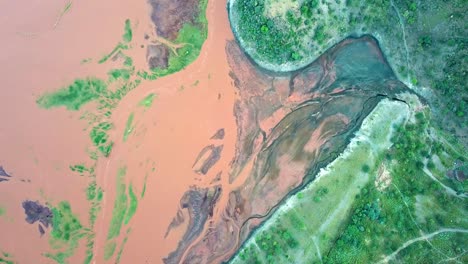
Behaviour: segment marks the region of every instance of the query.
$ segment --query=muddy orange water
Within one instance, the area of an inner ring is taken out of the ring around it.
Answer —
[[[0,130],[0,164],[14,177],[8,182],[0,183],[0,207],[6,210],[5,216],[0,216],[0,250],[11,253],[17,263],[52,263],[42,255],[50,250],[47,234],[40,238],[37,224],[27,224],[21,202],[27,199],[53,204],[65,200],[69,202],[82,223],[87,223],[89,206],[84,192],[88,182],[70,172],[68,165],[91,162],[86,151],[90,146],[86,122],[79,119],[84,111],[94,109],[88,104],[81,112],[71,112],[61,108],[46,110],[38,108],[35,101],[39,95],[71,83],[76,78],[90,76],[104,77],[110,67],[93,63],[81,64],[82,59],[97,58],[111,51],[121,38],[124,21],[128,18],[135,23],[133,49],[129,52],[138,68],[145,68],[145,49],[139,47],[146,44],[143,35],[151,29],[150,6],[144,1],[81,0],[72,2],[72,8],[60,18],[60,14],[68,0],[31,1],[1,1],[0,6],[0,34],[2,38],[0,57],[2,76],[0,115],[2,119]],[[218,0],[207,3],[208,37],[197,60],[185,69],[172,75],[150,82],[144,82],[122,100],[113,114],[114,128],[110,133],[116,144],[109,158],[98,159],[97,182],[104,190],[102,209],[95,226],[96,242],[94,247],[95,263],[101,263],[115,197],[115,181],[118,168],[126,166],[126,182],[140,192],[147,176],[146,196],[139,201],[138,210],[128,226],[122,229],[121,235],[131,226],[120,263],[161,263],[163,257],[174,251],[186,228],[186,223],[174,229],[165,237],[168,226],[177,212],[182,195],[191,186],[209,187],[217,173],[223,171],[221,178],[223,193],[217,208],[222,208],[229,192],[228,167],[234,155],[236,133],[233,106],[236,97],[225,52],[226,41],[233,39],[227,16],[225,1]],[[201,149],[210,144],[224,145],[221,158],[205,176],[197,175],[191,167]],[[126,142],[122,140],[125,124],[130,113],[134,113],[134,131]],[[147,109],[136,106],[149,93],[157,94],[152,107]],[[85,246],[81,244],[74,256],[69,259],[69,263],[83,263]],[[220,128],[225,128],[226,134],[223,140],[214,141],[209,138]],[[119,246],[125,236],[118,237]]]

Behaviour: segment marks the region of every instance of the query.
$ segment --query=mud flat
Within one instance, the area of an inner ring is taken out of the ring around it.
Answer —
[[[352,140],[340,156],[324,168],[319,171],[315,180],[293,196],[287,199],[277,211],[259,228],[252,235],[245,243],[237,255],[229,263],[249,263],[253,261],[268,262],[273,260],[288,263],[296,261],[309,262],[322,261],[322,255],[328,252],[339,234],[339,228],[345,221],[356,196],[369,180],[371,175],[376,169],[373,164],[382,158],[384,153],[392,144],[390,140],[396,126],[405,122],[409,117],[409,106],[403,102],[383,99],[366,118]],[[365,165],[368,169],[364,170]]]
[[[207,230],[185,253],[180,261],[184,263],[217,263],[227,260],[240,246],[253,230],[282,204],[289,195],[296,193],[315,178],[319,170],[336,158],[346,147],[364,119],[382,99],[394,99],[398,93],[408,90],[403,83],[398,81],[381,52],[375,39],[367,36],[360,38],[348,38],[328,51],[313,63],[301,70],[287,74],[276,74],[258,69],[245,55],[235,42],[228,43],[226,51],[232,71],[230,74],[239,93],[239,98],[234,106],[237,128],[236,153],[229,172],[229,190],[225,188],[212,218],[207,221]]]
[[[5,215],[0,218],[1,227],[0,248],[2,252],[8,252],[15,263],[54,263],[52,259],[45,257],[47,253],[61,253],[63,249],[52,248],[50,244],[52,229],[43,227],[45,234],[41,237],[37,222],[32,225],[25,221],[26,215],[22,205],[25,200],[36,201],[54,211],[62,201],[67,201],[78,222],[88,227],[90,205],[87,199],[86,191],[89,186],[89,179],[70,169],[70,166],[93,163],[87,151],[90,147],[88,125],[80,120],[82,112],[68,111],[64,108],[49,110],[41,109],[35,102],[42,95],[72,83],[77,78],[91,76],[105,76],[110,67],[97,64],[97,60],[112,48],[122,36],[122,27],[128,17],[134,21],[148,17],[148,6],[143,2],[122,1],[117,4],[110,1],[85,1],[53,1],[45,3],[29,2],[27,8],[21,2],[9,2],[2,6],[0,32],[5,39],[4,48],[0,53],[5,88],[1,90],[2,103],[0,109],[2,120],[10,125],[0,129],[0,163],[10,176],[8,181],[2,181],[0,188],[1,207],[5,209]],[[83,263],[86,258],[86,242],[81,240],[74,254],[66,260],[71,263]],[[68,2],[73,2],[64,14]],[[109,6],[113,6],[112,12],[107,12]],[[85,106],[83,110],[90,110],[91,106]],[[5,87],[16,87],[9,90]],[[0,180],[8,177],[1,176]]]

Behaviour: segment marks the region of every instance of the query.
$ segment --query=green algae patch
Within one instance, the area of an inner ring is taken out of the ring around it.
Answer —
[[[134,113],[131,113],[128,118],[127,121],[126,126],[124,132],[123,139],[124,143],[128,138],[128,136],[132,133],[134,129],[133,125]]]
[[[168,64],[168,68],[164,69],[157,68],[153,70],[153,76],[160,77],[174,73],[179,71],[183,69],[188,65],[194,61],[199,55],[203,44],[206,39],[207,33],[206,26],[201,27],[186,23],[180,30],[178,36],[174,42],[176,44],[186,44],[178,50],[178,55],[172,54],[169,57]],[[151,76],[146,78],[151,80]]]
[[[128,229],[127,232],[127,233],[121,245],[120,244],[120,248],[117,254],[116,260],[115,263],[118,264],[120,263],[122,252],[123,254],[123,250],[128,240],[128,236],[131,230],[132,229]]]
[[[86,190],[86,196],[88,201],[95,201],[93,200],[101,201],[103,193],[102,188],[98,187],[96,181],[91,181],[88,186]]]
[[[90,137],[94,146],[96,146],[99,151],[106,157],[109,155],[111,150],[112,150],[113,142],[109,140],[109,137],[108,132],[113,126],[111,123],[107,122],[101,122],[93,127],[90,132]]]
[[[79,79],[75,80],[72,84],[67,87],[62,88],[54,92],[44,94],[35,102],[41,107],[47,109],[55,107],[65,106],[69,110],[75,111],[79,110],[82,106],[92,101],[97,99],[104,94],[107,90],[107,85],[102,80],[95,78],[88,78],[84,79]]]
[[[0,264],[13,264],[16,262],[12,260],[11,261],[12,255],[6,252],[2,252],[0,251],[1,252],[0,257]]]
[[[153,69],[151,74],[145,71],[140,71],[137,75],[146,80],[154,80],[160,77],[165,76],[180,71],[193,62],[199,55],[202,47],[208,35],[208,24],[206,16],[207,0],[201,0],[199,3],[199,9],[198,16],[193,24],[191,23],[185,23],[179,31],[177,37],[173,42],[176,44],[182,44],[181,48],[177,49],[177,54],[171,53],[170,54],[168,62],[168,67],[164,69],[158,68]]]
[[[110,82],[115,81],[120,79],[126,81],[128,81],[132,75],[133,74],[132,70],[128,69],[123,69],[113,69],[108,72],[109,80]]]
[[[140,101],[138,105],[147,108],[151,107],[154,100],[156,96],[156,94],[152,93],[150,94]]]
[[[112,241],[112,242],[110,241],[106,243],[104,247],[104,258],[105,260],[109,260],[113,255],[115,251],[117,245],[116,242]]]
[[[132,32],[131,21],[128,19],[127,18],[125,22],[124,33],[122,37],[124,42],[128,43],[132,41],[133,34]]]
[[[5,215],[6,214],[6,210],[2,207],[0,205],[0,217]]]
[[[129,206],[125,217],[124,224],[127,225],[130,221],[136,212],[138,205],[138,199],[133,189],[133,185],[131,183],[128,190],[128,194],[130,201]]]
[[[128,198],[126,192],[125,176],[126,174],[126,167],[122,167],[117,171],[116,188],[116,196],[113,209],[111,221],[107,237],[108,241],[119,236],[125,216],[127,211],[128,203]]]
[[[83,175],[85,173],[91,173],[95,171],[91,168],[86,167],[84,164],[77,164],[75,165],[70,165],[69,167],[71,171],[79,173],[81,175]]]
[[[73,214],[69,202],[63,201],[58,204],[57,207],[52,208],[53,218],[52,224],[53,228],[51,235],[51,243],[60,242],[64,242],[69,241],[81,231],[83,226],[81,224],[77,216]]]
[[[84,228],[75,214],[73,214],[70,204],[66,201],[62,201],[57,206],[52,208],[53,219],[52,220],[52,230],[50,234],[49,243],[54,250],[58,252],[43,254],[47,257],[54,260],[58,263],[67,263],[67,259],[72,256],[73,256],[80,240],[85,237],[89,233]]]
[[[145,176],[143,187],[140,195],[140,198],[143,198],[145,196],[147,184],[148,172]]]
[[[121,43],[118,43],[114,49],[108,54],[104,55],[98,62],[100,64],[101,64],[107,61],[112,57],[119,53],[120,51],[129,49],[129,46],[125,44]]]

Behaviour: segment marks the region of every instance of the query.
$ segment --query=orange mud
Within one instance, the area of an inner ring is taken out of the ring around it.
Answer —
[[[176,249],[178,244],[186,230],[189,217],[184,209],[185,220],[182,225],[171,230],[165,239],[166,231],[180,206],[180,200],[190,186],[209,187],[219,171],[227,171],[235,152],[236,126],[233,114],[233,105],[236,97],[225,52],[226,41],[233,39],[227,16],[225,1],[209,1],[207,10],[208,26],[208,37],[197,60],[182,71],[150,82],[144,82],[122,100],[117,109],[113,114],[113,120],[116,128],[111,136],[117,142],[108,160],[100,160],[97,172],[99,185],[105,189],[105,195],[101,217],[97,223],[97,243],[94,250],[98,260],[102,260],[103,249],[112,215],[116,172],[122,166],[127,166],[127,182],[133,184],[138,194],[143,187],[145,173],[149,174],[145,198],[140,200],[137,212],[130,224],[131,232],[121,259],[121,263],[161,263],[163,258]],[[196,173],[192,167],[200,151],[209,144],[224,144],[220,160],[204,176]],[[127,119],[131,112],[135,114],[134,131],[124,144],[122,139]],[[136,105],[151,92],[157,94],[152,107],[147,110]],[[211,136],[220,128],[225,128],[226,134],[223,140],[210,140]],[[221,195],[228,195],[229,187],[227,175],[221,175],[221,182],[223,190]],[[126,226],[120,233],[125,234]],[[151,171],[154,162],[155,172]],[[120,241],[124,238],[121,234]]]
[[[104,77],[110,66],[96,65],[95,61],[111,51],[122,37],[125,18],[130,18],[133,22],[143,17],[148,17],[149,10],[146,4],[128,0],[116,2],[109,0],[98,1],[86,0],[74,1],[69,12],[65,13],[54,28],[60,14],[68,1],[64,0],[38,1],[2,1],[0,12],[0,34],[2,38],[2,48],[0,52],[0,59],[2,75],[0,114],[2,125],[0,129],[0,163],[12,177],[10,181],[0,183],[0,207],[6,208],[6,214],[0,218],[0,249],[13,255],[12,259],[20,263],[54,263],[42,256],[43,253],[52,252],[48,243],[48,229],[41,239],[37,223],[30,225],[24,220],[26,216],[21,204],[25,199],[37,200],[44,204],[49,203],[53,206],[64,200],[70,202],[73,212],[77,214],[83,225],[88,225],[89,204],[86,200],[85,190],[89,180],[70,171],[69,166],[80,163],[91,164],[89,157],[85,150],[90,147],[86,121],[78,121],[82,113],[68,111],[63,108],[45,110],[38,107],[35,102],[38,96],[48,91],[53,91],[70,83],[75,79],[90,76]],[[75,255],[69,259],[70,263],[82,263],[84,259],[84,241],[81,241],[80,246]],[[82,59],[93,58],[91,63],[81,64]],[[84,109],[93,109],[90,105]]]
[[[328,84],[337,79],[331,63],[323,58],[321,67],[315,66],[292,79],[268,76],[255,69],[232,41],[230,49],[225,46],[233,38],[228,19],[225,1],[214,0],[207,3],[208,37],[197,60],[182,71],[153,81],[145,81],[123,98],[112,114],[113,128],[109,134],[115,145],[108,158],[100,158],[96,169],[97,183],[104,191],[102,207],[95,225],[94,263],[113,263],[127,232],[129,236],[121,257],[121,263],[159,263],[175,250],[187,230],[190,216],[183,208],[184,222],[165,234],[181,206],[179,201],[191,187],[206,188],[221,185],[222,192],[202,232],[183,250],[181,262],[190,263],[193,258],[205,254],[200,263],[219,262],[232,254],[250,230],[261,223],[262,219],[247,220],[254,215],[263,215],[293,188],[300,184],[308,166],[317,158],[320,146],[348,123],[347,117],[335,112],[316,119],[322,123],[314,130],[304,127],[295,138],[279,141],[276,153],[267,149],[302,114],[301,110],[287,117],[299,103],[322,95],[321,91],[308,92],[307,87],[315,87],[326,74]],[[83,111],[95,109],[91,103],[80,112],[69,112],[63,108],[46,110],[38,108],[35,101],[39,95],[71,83],[76,78],[91,76],[105,78],[113,63],[99,65],[95,62],[111,51],[122,38],[125,18],[131,19],[133,28],[133,48],[124,52],[133,58],[136,69],[146,69],[146,45],[150,44],[143,36],[155,30],[150,19],[150,6],[144,1],[94,1],[88,0],[74,1],[71,10],[62,16],[58,25],[54,28],[58,16],[68,1],[53,0],[48,2],[31,1],[26,9],[20,2],[10,1],[0,11],[0,33],[4,38],[0,57],[4,79],[2,85],[0,111],[3,123],[0,129],[0,163],[13,177],[11,181],[0,183],[0,205],[6,209],[6,217],[0,217],[0,250],[11,253],[19,263],[51,263],[41,255],[49,250],[47,234],[40,239],[37,225],[27,225],[21,201],[28,199],[55,204],[63,200],[70,201],[73,210],[86,227],[88,220],[89,204],[86,200],[85,190],[88,180],[71,172],[68,166],[80,163],[92,164],[86,150],[91,147],[86,121],[78,121]],[[127,186],[132,185],[139,201],[136,213],[127,226],[122,226],[113,257],[104,262],[104,251],[116,197],[116,176],[119,168],[127,168],[125,178]],[[204,175],[197,174],[192,167],[201,150],[211,144],[223,146],[220,160]],[[69,263],[82,263],[86,251],[82,240],[76,254]],[[133,129],[124,143],[123,135],[130,113],[134,114]],[[151,93],[156,94],[152,107],[145,108],[137,104]],[[226,135],[223,140],[211,140],[212,135],[223,127]],[[146,175],[146,194],[140,200]],[[269,152],[273,156],[271,166],[266,156]],[[231,70],[242,78],[230,78]],[[86,58],[92,58],[91,63],[80,64]],[[221,170],[220,181],[215,181]],[[333,128],[326,129],[328,121]],[[238,114],[236,123],[234,108]],[[294,89],[290,90],[290,79]],[[31,180],[25,183],[19,179]]]

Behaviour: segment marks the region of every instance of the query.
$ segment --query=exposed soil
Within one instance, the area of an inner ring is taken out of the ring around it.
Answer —
[[[296,72],[279,75],[258,70],[244,54],[235,42],[229,42],[226,48],[226,53],[232,70],[231,75],[240,95],[234,107],[237,125],[236,155],[231,165],[229,186],[230,192],[222,196],[212,219],[199,239],[194,242],[182,259],[182,263],[217,263],[227,260],[255,228],[272,212],[283,199],[306,183],[311,181],[318,170],[336,157],[343,149],[364,118],[382,98],[393,97],[395,93],[403,91],[406,87],[397,80],[381,53],[375,40],[369,36],[357,39],[347,39],[336,46],[306,68]]]
[[[165,46],[162,44],[158,44],[160,45],[149,45],[147,51],[147,58],[150,69],[161,68],[166,68],[168,67],[168,63],[169,49]]]
[[[198,14],[198,8],[200,0],[150,0],[149,2],[152,7],[152,11],[151,18],[154,23],[156,27],[156,31],[158,36],[171,40],[173,40],[176,38],[179,31],[185,23],[194,23]]]
[[[225,130],[222,128],[223,129],[219,129],[210,139],[213,139],[220,140],[224,139],[225,134]]]
[[[149,45],[147,49],[147,58],[150,69],[154,69],[159,68],[164,69],[168,67],[169,53],[169,49],[168,44],[171,45],[170,42],[176,39],[180,30],[186,23],[195,24],[199,11],[199,4],[200,0],[150,0],[149,2],[152,8],[151,18],[154,24],[154,28],[156,32],[151,32],[151,36],[158,45]]]
[[[209,145],[202,150],[198,156],[193,167],[195,171],[196,172],[200,174],[206,175],[211,168],[212,167],[218,162],[221,157],[222,152],[223,148],[223,144],[219,146]]]
[[[126,96],[111,115],[115,128],[108,133],[115,143],[110,157],[99,159],[96,171],[97,183],[104,191],[101,210],[95,226],[94,256],[97,263],[104,263],[103,252],[115,198],[115,180],[118,169],[126,165],[127,173],[125,181],[140,192],[147,183],[146,197],[139,200],[138,210],[126,228],[130,232],[120,263],[161,263],[165,257],[167,263],[218,263],[229,258],[246,238],[281,202],[284,197],[314,178],[315,173],[340,153],[355,129],[381,98],[402,90],[403,86],[394,77],[374,40],[369,37],[345,40],[308,67],[296,72],[277,75],[257,69],[233,40],[224,1],[209,1],[208,6],[208,38],[198,59],[182,71],[151,82],[145,82]],[[24,16],[11,16],[15,29],[38,34],[18,35],[9,28],[2,29],[2,35],[9,36],[0,58],[5,66],[5,87],[18,87],[1,91],[5,100],[0,106],[0,113],[15,112],[14,116],[2,116],[13,129],[0,131],[1,154],[0,161],[14,177],[0,186],[7,213],[15,219],[13,223],[0,218],[2,225],[1,249],[14,254],[20,263],[48,263],[42,254],[51,251],[46,239],[40,239],[41,228],[25,223],[22,202],[26,200],[55,204],[63,200],[70,201],[73,212],[86,224],[89,208],[84,191],[88,182],[81,177],[70,172],[68,165],[90,162],[86,151],[89,141],[86,124],[77,122],[81,114],[61,109],[39,110],[35,103],[37,95],[63,86],[78,76],[105,76],[108,69],[92,64],[82,66],[79,61],[90,56],[98,57],[110,50],[121,39],[123,20],[138,18],[145,24],[144,16],[147,6],[130,1],[124,2],[110,14],[82,17],[96,9],[106,10],[111,1],[96,2],[85,0],[62,19],[55,32],[48,31],[57,19],[54,12],[63,6],[40,5],[33,11],[54,14],[45,22],[18,4],[11,4],[5,10]],[[183,23],[192,20],[198,1],[152,1],[154,22],[158,36],[172,40]],[[210,145],[223,146],[215,163],[209,155],[199,160],[207,175],[199,175],[192,166],[203,148]],[[138,69],[146,67],[146,49],[128,50]],[[135,114],[135,128],[125,143],[121,140],[130,112]],[[137,107],[141,99],[152,93],[159,95],[152,107],[147,109]],[[134,31],[134,47],[146,43],[140,27]],[[80,245],[76,255],[70,259],[70,263],[81,263],[84,258],[84,245]],[[167,62],[158,58],[153,63],[164,66]],[[117,241],[122,243],[126,232],[122,232]],[[29,183],[14,179],[28,179]]]

